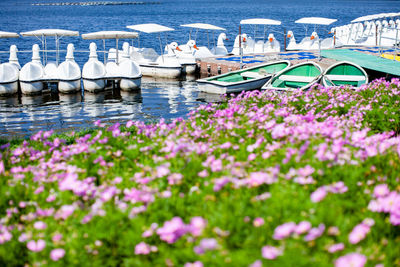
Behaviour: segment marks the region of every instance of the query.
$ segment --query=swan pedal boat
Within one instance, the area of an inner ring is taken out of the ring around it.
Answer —
[[[327,87],[348,85],[357,88],[364,84],[368,83],[368,76],[364,69],[358,65],[350,62],[345,61],[341,61],[329,67],[324,73],[322,80],[324,86]]]
[[[275,75],[280,73],[290,66],[290,62],[286,60],[285,60],[259,65],[258,66],[239,70],[216,76],[197,80],[198,86],[200,91],[208,93],[221,94],[239,92],[243,91],[259,89],[269,80]]]
[[[295,65],[284,70],[280,73],[276,75],[261,88],[265,90],[282,91],[308,90],[314,84],[318,83],[322,76],[323,71],[321,67],[317,63],[310,61]]]
[[[182,74],[182,66],[179,62],[174,52],[169,48],[168,54],[164,55],[162,50],[159,52],[161,53],[156,59],[152,60],[147,59],[143,56],[141,52],[144,49],[138,49],[135,54],[131,54],[131,59],[137,61],[140,67],[143,76],[147,76],[163,78],[179,78]],[[141,24],[125,26],[129,29],[149,34],[152,33],[158,33],[160,43],[160,47],[162,47],[161,40],[161,33],[172,31],[175,29],[168,27],[158,24],[150,23],[145,24]]]

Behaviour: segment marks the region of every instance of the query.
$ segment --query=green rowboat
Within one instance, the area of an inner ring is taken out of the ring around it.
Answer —
[[[321,67],[314,62],[310,61],[308,62],[304,62],[288,68],[268,81],[262,88],[266,90],[285,91],[304,90],[308,89],[320,80],[323,72]]]
[[[341,61],[329,67],[325,72],[322,79],[324,87],[349,85],[357,88],[364,84],[368,83],[368,76],[364,69],[357,64],[346,61]]]
[[[210,93],[221,94],[245,91],[250,90],[259,89],[269,80],[275,75],[278,74],[290,66],[290,62],[286,60],[280,61],[264,64],[253,67],[235,71],[220,75],[202,79],[197,80],[199,90],[203,92]]]

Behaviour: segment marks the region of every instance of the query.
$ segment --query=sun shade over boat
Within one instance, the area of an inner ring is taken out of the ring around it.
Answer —
[[[209,24],[203,23],[193,23],[191,24],[184,24],[179,26],[184,27],[186,27],[199,29],[210,30],[216,30],[225,31],[226,29],[224,28]]]
[[[142,24],[132,25],[126,26],[127,28],[138,31],[146,33],[158,33],[163,32],[174,31],[174,29],[172,28],[157,24],[149,23],[147,24]]]
[[[102,39],[133,39],[138,37],[138,33],[137,32],[119,31],[100,31],[98,32],[89,33],[85,34],[82,34],[82,38],[85,39],[89,40]]]
[[[17,33],[12,32],[8,32],[0,31],[0,38],[18,38],[19,36],[19,34]]]
[[[300,19],[299,19],[294,22],[297,23],[304,24],[329,25],[337,21],[337,19],[333,19],[318,17],[305,17]]]
[[[33,36],[37,37],[46,36],[79,36],[79,32],[78,31],[74,31],[58,29],[39,29],[39,30],[24,32],[19,33],[23,36]]]
[[[269,19],[255,18],[253,19],[249,19],[241,20],[240,23],[241,24],[260,25],[281,25],[281,21]]]
[[[400,12],[398,13],[383,13],[370,15],[359,17],[351,21],[351,23],[354,23],[366,21],[380,19],[387,18],[391,17],[391,18],[400,16]]]

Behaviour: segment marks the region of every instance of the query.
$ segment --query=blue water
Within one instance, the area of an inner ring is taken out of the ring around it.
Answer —
[[[255,0],[251,1],[235,0],[210,1],[160,0],[160,4],[154,5],[92,6],[33,6],[32,3],[49,2],[62,2],[62,0],[0,0],[0,31],[20,32],[48,28],[58,28],[78,31],[82,33],[105,30],[127,30],[126,25],[146,23],[158,23],[177,29],[167,35],[167,41],[176,41],[180,44],[188,42],[189,30],[178,25],[182,24],[200,22],[213,24],[225,28],[229,39],[226,43],[228,50],[232,48],[234,39],[238,32],[238,26],[241,19],[254,18],[268,18],[282,21],[282,26],[269,28],[283,45],[283,30],[292,30],[298,40],[307,34],[303,26],[293,22],[304,16],[316,16],[339,19],[333,26],[343,25],[360,16],[385,12],[400,12],[400,1],[388,0],[357,0],[353,1],[339,0],[318,1],[280,0]],[[109,91],[95,96],[87,94],[78,94],[70,96],[63,96],[53,92],[34,97],[18,96],[10,98],[0,98],[0,137],[10,137],[18,135],[26,136],[41,129],[54,129],[58,130],[90,127],[93,121],[100,119],[108,121],[135,119],[147,121],[154,121],[163,117],[169,119],[184,116],[199,104],[199,100],[208,98],[198,96],[196,83],[188,81],[153,82],[144,80],[141,92],[131,94]],[[10,44],[17,44],[19,51],[30,51],[33,43],[41,43],[32,36],[15,39],[0,39],[0,51],[8,51]],[[73,42],[77,51],[87,50],[90,42],[79,37],[65,37],[61,39],[60,48],[65,49],[68,43]],[[159,52],[159,45],[156,35],[141,34],[140,41],[142,46],[155,48]],[[88,52],[75,52],[75,59],[82,66],[87,59]],[[207,45],[207,35],[203,32],[199,32],[196,39],[199,45]],[[18,54],[21,65],[29,61],[31,56],[30,52],[22,52]],[[317,30],[321,38],[328,37],[329,28],[322,27]],[[242,26],[242,32],[250,34],[254,31],[250,25]],[[0,54],[0,61],[7,61],[8,53]],[[54,42],[49,38],[48,49],[54,49]],[[114,41],[107,41],[107,48],[115,46]],[[85,0],[63,0],[67,2],[82,2]],[[102,41],[97,41],[98,47],[102,49]]]

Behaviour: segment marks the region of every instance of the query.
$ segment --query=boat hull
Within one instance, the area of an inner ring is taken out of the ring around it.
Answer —
[[[182,67],[167,67],[154,65],[150,65],[140,64],[140,68],[143,76],[157,77],[164,78],[178,78],[181,76],[182,72]]]
[[[224,84],[217,82],[206,81],[198,80],[198,87],[201,92],[203,92],[215,94],[221,94],[234,93],[244,91],[260,89],[270,78],[271,80],[271,76],[267,76],[267,77],[260,79],[254,80],[250,80],[246,82],[243,82],[239,84]]]
[[[191,64],[181,64],[182,66],[182,73],[188,75],[194,75],[196,73],[197,69],[197,63],[193,63]]]
[[[274,77],[269,81],[261,88],[264,90],[268,90],[279,91],[283,92],[288,91],[307,90],[319,82],[322,76],[322,68],[317,64],[311,61],[298,64],[288,68],[280,73]]]
[[[286,60],[280,61],[264,64],[249,68],[230,72],[212,77],[197,80],[199,89],[200,91],[208,93],[221,94],[239,92],[243,91],[259,89],[275,75],[279,73],[283,70],[290,66],[290,62]]]
[[[120,83],[120,89],[124,91],[130,91],[139,90],[141,86],[141,77],[136,77],[138,78],[131,78],[133,79],[125,78],[121,78]]]
[[[73,93],[77,92],[81,90],[81,79],[77,79],[79,80],[69,81],[61,81],[61,79],[58,83],[58,91],[62,93]]]
[[[326,69],[322,78],[323,85],[326,87],[353,86],[351,87],[357,88],[364,84],[368,83],[368,76],[364,69],[360,66],[351,62],[346,61],[342,61],[333,65]]]
[[[103,79],[99,79],[93,80],[95,79],[84,79],[83,77],[83,82],[84,90],[90,92],[99,92],[104,90],[106,85],[106,81]]]
[[[42,92],[44,85],[42,81],[30,82],[20,81],[21,90],[22,94],[28,95],[32,95],[39,94]]]
[[[4,83],[0,83],[0,96],[4,96],[16,94],[18,91],[18,81],[13,81],[15,82]]]

